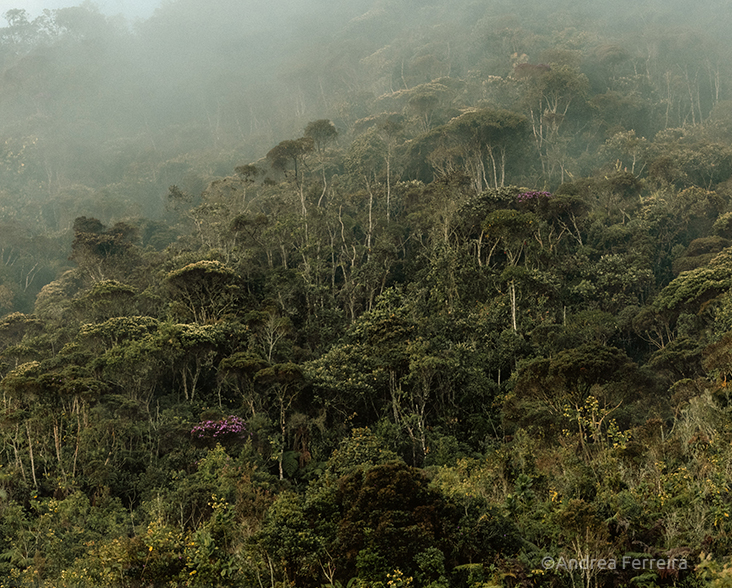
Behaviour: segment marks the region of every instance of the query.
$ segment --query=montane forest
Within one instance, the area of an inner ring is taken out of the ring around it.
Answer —
[[[729,1],[621,0],[611,3],[568,0],[167,0],[147,20],[105,16],[91,3],[31,15],[21,7],[5,12],[0,28],[0,588],[731,588],[732,576],[732,5]]]

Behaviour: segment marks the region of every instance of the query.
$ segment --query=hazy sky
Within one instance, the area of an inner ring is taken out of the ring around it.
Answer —
[[[111,15],[122,14],[130,19],[150,17],[161,0],[94,0],[93,2],[104,14]],[[36,17],[45,9],[51,9],[82,5],[83,0],[0,0],[0,16],[11,9],[25,9],[32,17]],[[0,23],[1,27],[6,24],[3,18]]]

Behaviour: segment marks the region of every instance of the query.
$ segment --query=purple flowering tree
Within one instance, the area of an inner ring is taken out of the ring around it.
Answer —
[[[230,415],[217,420],[210,420],[202,421],[191,429],[191,435],[193,439],[206,443],[229,442],[243,440],[249,437],[250,433],[247,430],[245,422],[238,416]]]
[[[537,202],[543,198],[551,198],[552,196],[551,192],[541,191],[525,191],[527,192],[522,192],[517,196],[517,200],[519,204],[524,204],[532,202]]]

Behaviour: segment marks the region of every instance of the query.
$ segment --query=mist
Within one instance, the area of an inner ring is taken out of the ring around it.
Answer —
[[[14,9],[22,9],[26,11],[29,18],[33,19],[43,14],[44,10],[52,11],[58,9],[83,5],[89,8],[97,9],[106,16],[121,16],[130,21],[149,18],[158,6],[155,1],[139,0],[100,0],[81,3],[75,0],[57,0],[53,2],[45,2],[41,0],[27,0],[21,5],[11,0],[3,0],[0,4],[0,15]]]
[[[165,3],[145,19],[125,20],[108,14],[112,3],[53,9],[46,15],[19,17],[2,30],[3,106],[0,131],[14,142],[31,137],[40,160],[26,162],[25,178],[35,177],[32,199],[43,198],[39,191],[54,196],[70,185],[81,184],[94,189],[121,182],[141,152],[146,165],[160,166],[187,154],[207,158],[218,176],[238,162],[257,158],[279,140],[295,135],[310,118],[331,118],[346,126],[372,112],[373,100],[440,77],[505,76],[511,72],[511,54],[537,63],[552,43],[561,42],[564,51],[581,51],[581,45],[615,43],[629,51],[626,62],[650,64],[663,57],[654,47],[675,42],[679,50],[725,39],[728,24],[707,4],[687,19],[669,3],[642,2],[614,5],[613,9],[570,2],[549,4],[463,2],[451,9],[439,3],[389,2],[239,2],[220,0],[206,3],[184,0]],[[165,187],[154,177],[140,195],[146,215],[159,215]],[[69,219],[48,221],[53,228],[68,226]],[[582,28],[584,38],[571,39],[571,31]],[[726,52],[698,56],[722,59]],[[592,72],[586,56],[580,67]],[[505,37],[508,30],[516,30],[513,40]]]
[[[451,6],[438,1],[262,2],[176,0],[163,3],[151,13],[142,14],[133,4],[91,3],[39,12],[36,6],[5,13],[8,23],[0,32],[2,74],[0,128],[6,150],[1,169],[3,214],[38,232],[68,231],[75,217],[85,212],[109,222],[123,218],[164,216],[168,185],[176,183],[195,193],[242,163],[259,160],[278,141],[298,137],[309,120],[333,119],[344,141],[350,140],[356,122],[382,112],[409,112],[410,89],[437,80],[452,80],[451,105],[445,104],[435,122],[445,122],[462,108],[484,104],[513,109],[521,108],[520,97],[509,95],[485,80],[508,79],[517,63],[558,62],[587,77],[596,104],[576,112],[576,131],[584,124],[585,143],[574,133],[569,146],[578,158],[581,150],[595,149],[607,139],[608,127],[631,128],[642,136],[706,119],[727,100],[730,23],[720,3],[706,3],[688,15],[679,4],[652,1],[599,5],[567,1],[551,3],[463,1]],[[628,104],[619,107],[624,118],[590,130],[600,100],[617,100],[622,93]],[[579,160],[572,173],[592,173],[592,164]],[[635,100],[645,90],[656,98]]]
[[[540,160],[508,162],[527,179],[544,169],[535,180],[548,187],[568,175],[547,171],[561,168],[576,176],[594,173],[601,165],[587,154],[598,151],[614,132],[629,130],[650,139],[658,132],[727,115],[730,22],[721,3],[707,3],[687,15],[680,3],[650,1],[592,5],[567,0],[551,3],[462,1],[455,4],[406,0],[281,2],[221,0],[175,0],[141,12],[138,5],[107,2],[48,8],[33,5],[5,11],[6,26],[0,29],[0,137],[5,148],[0,167],[2,217],[35,234],[67,236],[76,217],[86,214],[108,222],[137,218],[166,219],[170,184],[197,195],[212,181],[229,176],[237,165],[260,160],[278,142],[299,137],[308,121],[327,118],[336,124],[343,149],[366,127],[363,122],[389,114],[406,124],[404,149],[423,151],[420,134],[447,122],[467,108],[486,107],[505,108],[530,115],[532,107],[512,86],[516,65],[546,63],[572,71],[581,100],[575,99],[557,136],[567,155],[539,153]],[[427,183],[435,177],[426,159],[406,161],[406,173]],[[415,123],[417,95],[436,101],[423,123]]]

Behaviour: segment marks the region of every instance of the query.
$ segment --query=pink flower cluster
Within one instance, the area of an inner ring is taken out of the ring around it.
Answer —
[[[245,422],[239,417],[232,415],[215,421],[211,420],[203,421],[191,429],[191,435],[200,439],[207,438],[237,437],[244,438],[250,434],[247,432]]]
[[[540,198],[551,198],[552,194],[548,192],[544,191],[529,191],[520,193],[517,197],[518,202],[521,203],[527,202],[533,200],[537,200]]]

